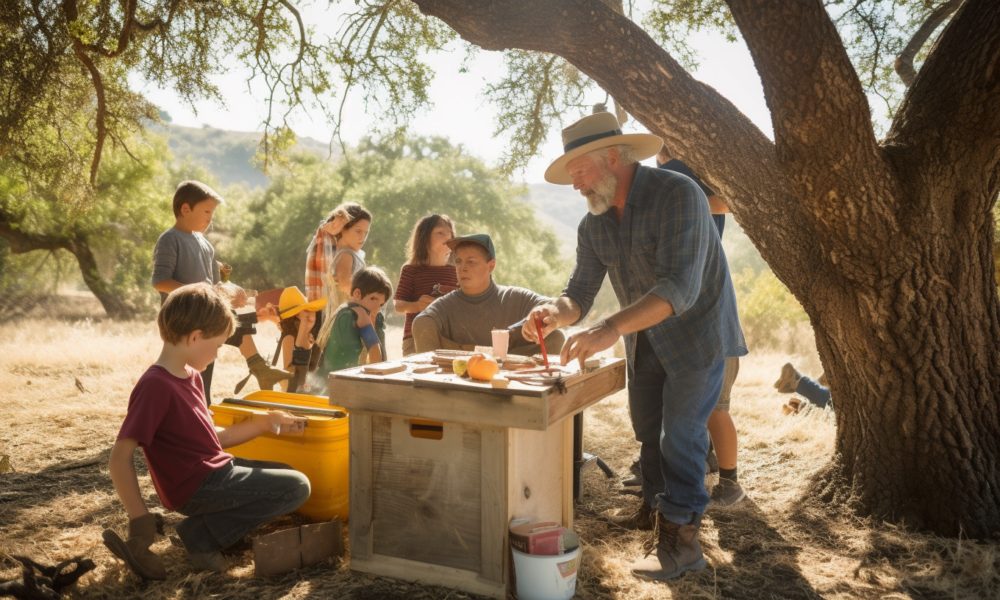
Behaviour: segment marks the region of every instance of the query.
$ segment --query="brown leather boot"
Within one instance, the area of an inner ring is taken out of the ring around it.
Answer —
[[[609,517],[608,521],[615,525],[626,529],[635,530],[650,531],[654,529],[655,519],[655,512],[644,500],[635,512],[629,514],[618,516]]]
[[[142,517],[131,520],[129,524],[129,539],[125,542],[112,530],[105,530],[102,535],[105,546],[117,557],[125,562],[130,568],[134,572],[143,579],[158,580],[166,580],[166,572],[162,559],[148,549],[153,543],[157,529],[156,517],[152,514],[148,514]]]
[[[687,525],[678,525],[669,521],[657,512],[657,545],[641,559],[631,565],[632,571],[636,576],[659,580],[673,579],[688,571],[701,570],[707,566],[698,538],[701,516],[699,515]]]
[[[250,374],[237,383],[234,393],[237,394],[242,390],[251,375],[257,379],[260,390],[273,390],[274,386],[284,380],[291,378],[293,374],[288,371],[271,367],[258,353],[246,358]]]

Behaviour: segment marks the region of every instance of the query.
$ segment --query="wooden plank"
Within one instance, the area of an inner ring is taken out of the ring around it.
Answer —
[[[364,366],[363,369],[364,373],[383,376],[401,372],[407,371],[407,365],[400,363],[386,362],[388,363],[378,363]]]
[[[507,499],[506,492],[507,476],[506,463],[507,429],[484,429],[481,433],[482,438],[481,495],[482,510],[481,529],[481,560],[480,575],[483,579],[500,583],[504,582],[506,550],[507,512]]]
[[[331,374],[329,385],[331,403],[345,408],[350,413],[358,411],[391,415],[402,415],[441,421],[496,427],[512,427],[537,430],[547,429],[548,402],[544,397],[509,396],[457,390],[443,390],[431,388],[414,388],[407,384],[384,382],[380,384],[349,378],[339,378]]]
[[[372,416],[363,414],[351,414],[350,419],[349,437],[350,457],[350,506],[349,531],[352,556],[363,559],[371,556],[373,551],[372,524],[373,491],[372,472],[373,467],[372,452]]]
[[[567,417],[575,414],[594,404],[600,400],[612,394],[625,388],[625,362],[621,361],[593,373],[567,386],[567,392],[563,394],[550,394],[548,398],[549,402],[548,413],[548,425],[552,425]]]
[[[505,600],[507,592],[505,584],[483,579],[473,572],[397,558],[376,555],[369,559],[358,559],[352,555],[350,567],[353,570],[415,582],[424,585],[437,585],[501,600]]]
[[[497,389],[492,387],[491,382],[474,380],[457,376],[453,374],[427,374],[423,375],[416,375],[412,377],[414,387],[431,387],[445,389],[454,389],[485,393],[493,393],[501,395],[518,395],[542,397],[551,392],[554,386],[543,386],[531,385],[511,380],[507,388]]]
[[[343,556],[345,550],[343,544],[341,523],[339,518],[332,521],[304,525],[300,527],[300,552],[303,567],[309,567],[320,563],[334,556]]]
[[[302,557],[299,550],[300,540],[300,530],[296,527],[253,538],[253,548],[255,572],[256,576],[263,577],[284,574],[302,567]]]
[[[574,517],[574,492],[573,488],[574,450],[574,426],[573,419],[565,419],[562,424],[563,432],[563,453],[561,466],[562,478],[562,524],[569,529],[573,529]]]
[[[524,430],[508,430],[508,518],[527,518],[533,521],[553,521],[561,523],[564,515],[563,504],[565,472],[565,427],[560,425],[543,432]]]
[[[444,438],[440,440],[413,437],[403,417],[374,417],[372,421],[373,489],[373,553],[476,572],[481,568],[482,509],[481,496],[481,431],[450,423],[444,423]]]

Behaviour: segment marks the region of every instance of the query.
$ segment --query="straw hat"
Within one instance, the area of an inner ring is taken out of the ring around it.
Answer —
[[[305,310],[317,312],[323,309],[327,303],[327,298],[321,298],[312,302],[308,302],[304,294],[295,286],[285,288],[280,295],[279,304],[279,317],[282,319],[290,318]]]
[[[562,130],[562,137],[565,153],[552,163],[545,172],[545,178],[548,182],[556,184],[572,184],[573,182],[566,169],[566,165],[575,158],[597,149],[621,144],[633,146],[637,160],[643,160],[656,154],[663,145],[662,139],[657,136],[645,133],[623,134],[617,119],[613,113],[601,112],[583,118]]]

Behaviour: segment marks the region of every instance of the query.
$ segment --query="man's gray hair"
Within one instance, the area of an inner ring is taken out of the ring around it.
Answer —
[[[633,146],[626,144],[619,144],[598,149],[591,152],[592,155],[598,158],[607,167],[610,156],[610,149],[615,148],[617,149],[620,162],[624,167],[638,162]]]

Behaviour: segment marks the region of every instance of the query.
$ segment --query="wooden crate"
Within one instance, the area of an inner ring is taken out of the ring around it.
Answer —
[[[428,584],[441,585],[496,598],[506,598],[508,580],[507,530],[510,518],[557,521],[572,527],[572,415],[625,386],[624,360],[613,359],[596,371],[565,378],[565,393],[553,387],[513,386],[503,391],[463,381],[436,381],[407,372],[383,376],[365,375],[358,369],[330,373],[331,402],[351,412],[350,443],[351,511],[349,522],[352,569]],[[413,418],[441,421],[440,440],[414,436]]]

